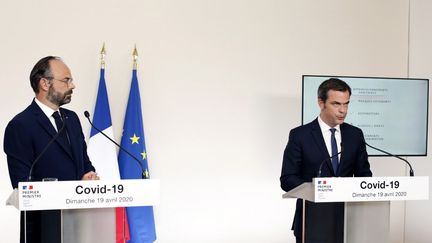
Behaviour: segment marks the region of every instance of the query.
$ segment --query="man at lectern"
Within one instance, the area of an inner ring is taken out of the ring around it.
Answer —
[[[4,150],[7,155],[7,159],[11,183],[13,188],[17,188],[20,181],[39,181],[54,178],[58,180],[93,180],[98,178],[87,154],[86,144],[79,119],[75,112],[59,107],[70,102],[75,87],[70,70],[59,57],[47,56],[37,62],[30,73],[30,84],[35,93],[35,97],[30,105],[23,111],[14,117],[6,127],[4,139]],[[21,214],[21,242],[38,243],[58,242],[60,232],[52,234],[60,228],[60,211],[29,211]]]
[[[320,108],[320,114],[316,119],[309,123],[295,128],[290,131],[288,143],[284,152],[282,170],[280,179],[281,187],[284,191],[289,191],[305,182],[309,182],[320,173],[321,177],[350,177],[354,176],[365,177],[372,176],[368,160],[363,133],[360,129],[344,122],[348,109],[351,93],[351,88],[342,80],[335,78],[331,78],[321,83],[318,89],[318,104]],[[292,228],[298,242],[302,242],[302,213],[303,207],[302,200],[297,200],[297,205]],[[338,210],[334,210],[334,214],[343,214],[343,207],[342,211]],[[336,218],[342,215],[336,215]]]

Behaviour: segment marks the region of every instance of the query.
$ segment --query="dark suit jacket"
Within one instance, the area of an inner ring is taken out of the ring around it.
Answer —
[[[334,174],[329,156],[317,118],[311,123],[295,128],[290,131],[288,143],[284,152],[282,171],[280,179],[281,187],[284,191],[288,191],[296,187],[305,182],[311,182],[312,178],[316,177],[321,163],[327,159],[322,168],[321,176],[326,177],[350,177],[354,176],[363,177],[372,176],[366,150],[364,137],[361,129],[345,123],[340,125],[341,137],[343,145],[338,171]],[[302,205],[299,199],[297,203],[296,213],[294,218],[293,229],[296,236],[301,232],[301,225]]]
[[[36,157],[42,153],[42,151],[48,143],[57,133],[52,124],[37,104],[33,101],[30,106],[13,118],[6,127],[4,141],[4,150],[7,155],[8,166],[11,182],[14,189],[20,181],[27,181],[31,167]],[[66,117],[65,122],[65,129],[69,135],[70,145],[60,139],[56,139],[48,148],[34,167],[32,174],[32,180],[38,181],[44,178],[57,178],[60,180],[80,180],[85,173],[95,170],[90,161],[87,154],[87,150],[81,125],[77,115],[72,111],[66,109],[60,108],[60,112]]]

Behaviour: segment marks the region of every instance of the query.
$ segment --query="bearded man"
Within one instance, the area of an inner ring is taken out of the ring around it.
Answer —
[[[99,179],[87,155],[87,148],[79,119],[75,112],[60,107],[71,102],[73,90],[75,86],[70,70],[59,57],[47,56],[37,62],[30,73],[30,83],[35,95],[31,104],[23,111],[14,117],[7,125],[4,138],[4,150],[7,155],[7,159],[11,183],[13,188],[18,188],[18,182],[27,181],[40,181],[50,177],[61,181],[66,180],[88,180]],[[32,211],[21,214],[21,242],[36,243],[59,242],[60,232],[60,212],[56,210],[50,211]],[[53,143],[49,144],[52,139]]]

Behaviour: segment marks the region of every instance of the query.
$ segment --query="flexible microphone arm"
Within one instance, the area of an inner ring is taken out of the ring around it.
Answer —
[[[105,137],[126,153],[136,161],[137,161],[142,171],[142,179],[147,179],[147,177],[143,166],[139,160],[139,159],[135,157],[135,156],[125,149],[112,139],[99,129],[92,123],[90,119],[90,115],[88,111],[84,111],[84,114],[87,119],[92,127],[102,134]]]
[[[322,166],[323,166],[325,162],[330,160],[337,156],[339,156],[343,151],[343,144],[342,142],[340,143],[341,151],[327,158],[321,162],[319,168],[318,172],[317,177],[321,177],[322,170]]]
[[[317,177],[321,177],[322,167],[324,164],[326,162],[332,159],[337,156],[339,156],[342,152],[342,148],[341,151],[327,158],[321,162],[318,172]]]
[[[412,178],[414,176],[414,172],[410,163],[405,159],[397,155],[395,155],[383,150],[368,144],[366,141],[365,144],[366,145],[369,147],[386,154],[394,157],[399,159],[403,161],[408,165],[410,169],[409,173]]]
[[[67,117],[66,117],[62,114],[60,114],[62,120],[64,121],[62,126],[61,127],[58,131],[47,144],[41,152],[36,158],[33,162],[31,166],[27,180],[28,181],[32,181],[32,176],[33,170],[36,164],[54,141],[59,137],[60,133],[64,130],[66,123],[65,121]]]

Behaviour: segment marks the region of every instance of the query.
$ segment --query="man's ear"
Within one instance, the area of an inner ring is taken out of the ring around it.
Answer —
[[[51,84],[51,83],[48,79],[44,78],[41,78],[39,81],[39,86],[40,90],[46,91],[47,92]]]
[[[325,103],[322,99],[318,99],[318,102],[317,102],[321,110],[324,108],[325,104]]]

